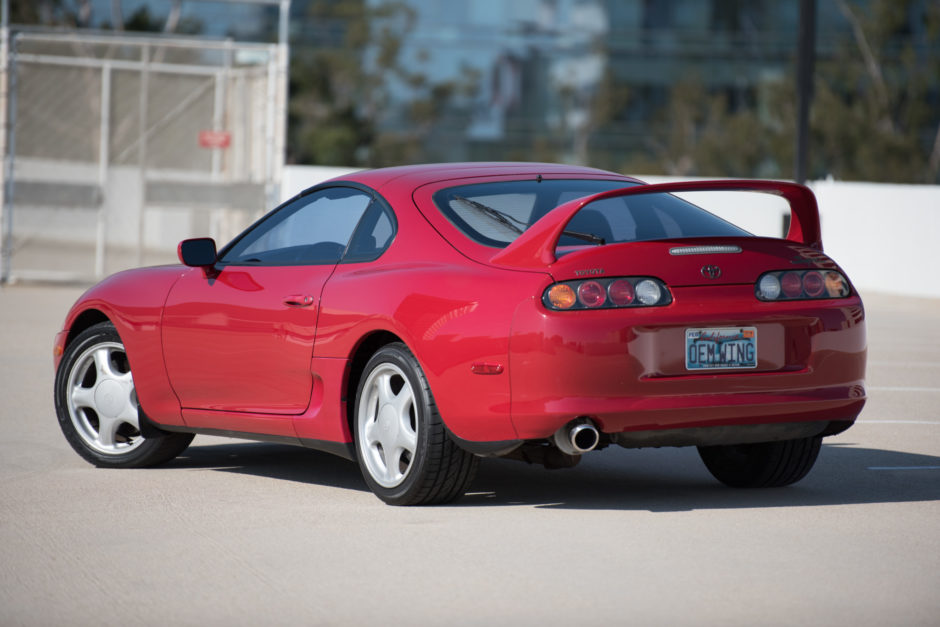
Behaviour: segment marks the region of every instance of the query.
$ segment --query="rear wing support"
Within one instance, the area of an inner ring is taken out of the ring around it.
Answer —
[[[761,180],[708,180],[633,186],[612,190],[567,202],[554,209],[537,221],[508,246],[490,259],[493,263],[530,268],[544,268],[556,261],[555,251],[559,240],[571,219],[588,204],[602,200],[643,194],[712,191],[743,191],[765,193],[783,197],[788,202],[791,214],[790,225],[786,239],[823,251],[818,207],[813,192],[805,186],[789,182]]]

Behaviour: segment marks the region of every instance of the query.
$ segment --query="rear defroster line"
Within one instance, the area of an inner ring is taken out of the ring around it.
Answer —
[[[879,471],[895,471],[918,470],[940,470],[940,466],[934,465],[936,466],[896,466],[874,467],[868,467],[868,470]]]

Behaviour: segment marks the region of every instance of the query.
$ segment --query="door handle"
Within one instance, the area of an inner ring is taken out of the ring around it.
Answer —
[[[286,297],[283,301],[283,304],[289,307],[301,308],[311,306],[314,302],[314,296],[299,294]]]

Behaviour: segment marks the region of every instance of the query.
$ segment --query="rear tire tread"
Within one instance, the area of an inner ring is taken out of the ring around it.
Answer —
[[[793,484],[804,478],[812,468],[819,454],[822,438],[818,436],[808,438],[751,444],[699,447],[700,456],[708,469],[715,478],[728,486],[744,488],[757,488],[780,487]]]

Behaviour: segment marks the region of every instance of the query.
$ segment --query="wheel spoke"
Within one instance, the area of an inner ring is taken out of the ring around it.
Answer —
[[[407,417],[409,410],[409,408],[413,402],[413,394],[410,386],[406,380],[399,393],[392,398],[390,402],[396,410],[396,414],[400,416],[404,415]]]
[[[413,456],[416,450],[417,444],[417,435],[408,425],[408,429],[401,429],[398,434],[398,437],[395,444],[402,449],[409,452]]]
[[[415,452],[417,444],[417,434],[412,425],[410,408],[413,403],[407,403],[398,415],[399,421],[395,441],[395,445],[406,450],[413,455]]]
[[[111,448],[115,446],[117,432],[123,421],[114,418],[104,417],[99,415],[98,436],[96,439],[101,446]]]
[[[99,382],[103,379],[117,379],[120,375],[113,370],[110,357],[113,351],[107,347],[102,347],[95,351],[93,356],[96,368],[99,378]]]
[[[383,457],[386,468],[385,477],[388,482],[397,482],[402,476],[399,469],[401,456],[403,451],[400,447],[393,446],[383,447]]]
[[[378,404],[379,408],[385,404],[393,403],[395,396],[391,386],[392,373],[382,373],[376,380],[374,384],[377,392]]]
[[[87,388],[80,386],[76,386],[72,388],[71,396],[70,396],[72,403],[75,408],[94,408],[95,404],[94,397],[94,388]]]
[[[132,392],[134,388],[133,379],[131,372],[124,373],[115,373],[115,380],[127,387],[128,387]]]
[[[372,418],[365,423],[363,428],[365,440],[370,447],[380,443],[379,438],[379,431],[376,420]]]
[[[128,398],[128,404],[116,418],[120,422],[127,423],[133,426],[134,428],[139,430],[139,414],[136,407]]]

